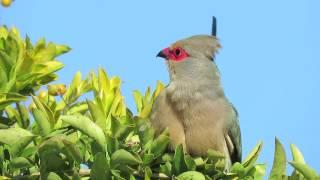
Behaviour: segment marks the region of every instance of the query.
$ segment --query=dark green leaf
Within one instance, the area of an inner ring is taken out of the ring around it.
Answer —
[[[170,177],[170,175],[171,177],[173,173],[172,170],[172,166],[170,162],[166,162],[164,165],[160,165],[160,172],[165,174]]]
[[[108,163],[106,158],[105,153],[99,152],[94,156],[94,160],[91,172],[91,178],[94,180],[104,180],[111,179],[110,174],[109,164]]]
[[[27,168],[32,166],[32,165],[29,161],[29,160],[23,157],[17,157],[11,160],[9,165],[10,167],[11,168],[16,169]]]
[[[185,160],[184,152],[183,149],[182,145],[178,145],[175,150],[175,152],[173,160],[173,166],[174,174],[176,174],[177,175],[182,173],[188,170]]]

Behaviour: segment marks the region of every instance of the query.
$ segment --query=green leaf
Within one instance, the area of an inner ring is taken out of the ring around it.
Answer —
[[[45,116],[49,123],[50,123],[51,127],[53,127],[55,123],[55,120],[54,115],[51,109],[44,103],[40,101],[38,97],[34,96],[32,96],[33,101],[38,109],[42,111],[40,112],[43,112]]]
[[[293,162],[304,164],[305,164],[305,161],[303,156],[299,149],[293,144],[290,145],[290,146],[293,158]],[[300,173],[295,169],[292,174],[293,175],[299,176]]]
[[[9,75],[9,73],[12,67],[15,60],[12,59],[5,51],[1,50],[0,51],[0,64],[3,68],[4,69],[6,74]]]
[[[118,119],[113,116],[111,116],[110,121],[110,127],[111,125],[110,129],[113,137],[118,139],[120,140],[126,138],[129,133],[131,132],[132,131],[129,131],[133,129],[133,125],[122,124],[120,123],[120,119]]]
[[[8,79],[7,74],[4,68],[0,65],[0,93],[6,92],[7,89],[11,89],[11,87],[7,87],[7,83]]]
[[[23,157],[17,157],[11,160],[9,165],[10,167],[11,168],[16,169],[27,168],[32,166],[32,165],[29,161],[29,160]]]
[[[139,91],[135,90],[136,91],[133,91],[134,100],[136,105],[138,114],[140,114],[143,106],[142,101],[143,97],[141,93]]]
[[[110,89],[110,81],[108,77],[106,71],[101,68],[99,68],[98,73],[99,82],[100,84],[99,83],[100,87],[99,88],[105,92],[108,92]]]
[[[68,167],[67,165],[74,162],[80,163],[82,160],[80,152],[77,146],[73,143],[69,141],[65,135],[57,135],[48,139],[41,143],[39,147],[39,151],[41,163],[41,168],[47,170],[55,171],[67,168]]]
[[[26,100],[26,97],[17,93],[0,93],[0,110],[2,110],[7,106],[13,103],[22,101]]]
[[[300,150],[293,144],[290,145],[290,146],[293,158],[293,161],[298,163],[305,164],[305,161],[303,156]]]
[[[20,126],[26,129],[29,127],[30,121],[29,117],[29,113],[26,107],[20,103],[16,103],[17,107],[16,107],[19,113],[20,119],[20,124],[21,124]]]
[[[245,174],[245,169],[243,165],[241,163],[237,162],[233,164],[230,171],[232,172],[230,173],[236,173],[239,177],[243,177]]]
[[[28,35],[26,35],[25,41],[26,49],[28,50],[32,50],[33,48],[33,46],[30,39]]]
[[[185,160],[185,158],[183,148],[181,144],[176,147],[174,156],[173,161],[173,166],[174,174],[176,174],[177,175],[182,173],[188,170]]]
[[[165,174],[170,177],[171,175],[172,177],[172,166],[170,162],[166,162],[164,165],[160,165],[160,172]]]
[[[8,30],[6,26],[0,26],[0,38],[7,38],[8,34]]]
[[[145,93],[144,99],[147,101],[149,101],[151,93],[151,89],[152,88],[148,87]]]
[[[109,165],[106,158],[105,153],[99,152],[94,156],[94,160],[91,172],[91,178],[94,180],[106,180],[111,178],[110,176],[110,172]]]
[[[205,180],[205,176],[201,173],[196,171],[188,171],[186,172],[185,172],[181,174],[176,178],[179,180]]]
[[[39,63],[34,66],[34,70],[32,70],[38,74],[37,77],[38,79],[42,78],[59,70],[63,68],[64,66],[61,62],[57,61],[47,61],[49,62],[45,62]]]
[[[195,162],[193,158],[189,155],[186,155],[185,157],[185,161],[187,168],[189,171],[193,171],[196,170],[196,166],[197,167]]]
[[[3,176],[0,176],[0,179],[3,180],[11,180],[11,178]]]
[[[30,132],[21,128],[10,128],[8,129],[1,129],[0,132],[0,142],[5,144],[12,145],[19,141],[23,138],[29,136],[33,137],[33,134]]]
[[[152,171],[150,167],[147,167],[144,169],[145,173],[144,180],[151,180],[152,175]],[[132,179],[135,180],[135,178]]]
[[[34,119],[37,124],[40,131],[41,136],[45,137],[46,136],[51,132],[51,128],[52,128],[48,118],[45,113],[38,109],[32,109],[32,114],[33,112]]]
[[[22,48],[19,48],[19,45],[17,41],[18,41],[17,38],[21,38],[14,35],[14,33],[12,29],[9,33],[9,36],[7,38],[6,47],[6,51],[12,60],[12,62],[16,62],[18,58],[19,53],[20,49],[22,52]]]
[[[208,159],[213,161],[215,162],[221,159],[223,159],[226,157],[220,152],[216,151],[212,149],[210,149],[207,151]]]
[[[138,159],[133,155],[129,152],[123,149],[120,149],[116,151],[111,155],[111,163],[113,167],[123,164],[124,165],[136,165],[144,163],[142,161]]]
[[[291,165],[299,172],[307,179],[310,179],[311,180],[320,178],[315,170],[310,167],[307,165],[302,163],[296,162],[289,162],[290,166]]]
[[[13,157],[20,156],[28,145],[30,144],[35,137],[36,136],[23,136],[25,137],[21,137],[18,141],[16,141],[12,144],[11,145],[11,153]]]
[[[68,89],[67,90],[67,91],[63,97],[64,98],[65,102],[62,102],[61,103],[63,104],[59,104],[59,108],[64,107],[66,102],[68,104],[70,104],[74,102],[79,94],[78,89],[78,88],[81,83],[81,79],[82,77],[81,72],[78,71],[74,76],[72,81]]]
[[[92,118],[97,125],[103,130],[107,129],[106,128],[106,118],[104,113],[102,112],[104,111],[99,108],[101,107],[96,105],[91,101],[87,100],[89,110],[92,117]]]
[[[62,180],[60,177],[60,176],[53,172],[50,172],[45,179],[48,180]]]
[[[144,165],[147,165],[151,163],[155,158],[153,154],[144,154],[142,158],[143,160]]]
[[[34,155],[38,152],[38,148],[35,146],[29,146],[24,149],[23,150],[23,151],[20,156],[23,157],[28,158]]]
[[[202,157],[198,157],[194,159],[196,166],[201,168],[204,167],[205,163],[205,162]]]
[[[262,149],[263,143],[261,140],[249,154],[242,163],[243,166],[246,167],[253,165],[256,161],[259,156],[260,153]]]
[[[277,179],[282,178],[282,176],[286,174],[286,156],[285,151],[282,145],[278,139],[276,137],[275,142],[275,151],[273,164],[269,179]]]
[[[143,110],[141,112],[140,117],[143,119],[147,118],[150,114],[152,109],[152,104],[146,104],[143,108]]]
[[[153,141],[155,132],[153,128],[151,128],[149,122],[145,120],[139,119],[138,119],[134,122],[136,122],[136,126],[138,133],[139,138],[142,145],[145,146],[146,146],[146,144],[152,141]]]
[[[81,163],[83,158],[82,158],[79,148],[75,145],[77,144],[75,144],[70,141],[66,139],[62,139],[62,141],[64,145],[64,149],[63,149],[66,155],[70,157],[75,161],[80,164]]]
[[[99,145],[102,150],[105,151],[106,141],[105,135],[104,134],[101,128],[92,121],[86,117],[81,115],[63,115],[65,116],[61,116],[61,120],[69,124],[95,140]]]
[[[85,114],[87,112],[88,108],[88,104],[85,102],[77,102],[73,104],[69,107],[68,112],[68,114],[72,115],[77,114]]]
[[[156,158],[163,154],[167,148],[167,147],[169,143],[170,139],[168,135],[168,131],[165,131],[161,134],[152,142],[150,150],[150,153],[154,154],[155,158]]]
[[[107,145],[107,150],[109,155],[110,153],[110,155],[114,153],[115,151],[119,149],[119,142],[116,138],[112,137],[109,135],[107,135],[106,137]]]
[[[58,56],[65,53],[69,52],[71,49],[71,48],[65,45],[55,45],[56,51],[55,55]]]
[[[262,180],[266,173],[267,166],[265,165],[267,164],[257,164],[251,168],[249,172],[247,172],[247,175],[249,175],[255,178],[253,179],[255,180]]]
[[[152,99],[152,105],[153,103],[162,90],[166,87],[164,85],[161,81],[157,81],[157,85],[155,91],[153,92]]]
[[[112,77],[110,81],[111,89],[118,88],[121,86],[121,79],[120,78],[116,76],[117,77]]]

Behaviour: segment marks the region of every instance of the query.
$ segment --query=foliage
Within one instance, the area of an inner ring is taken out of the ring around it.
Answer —
[[[160,81],[152,94],[149,87],[144,94],[137,91],[133,92],[137,108],[137,116],[133,114],[126,106],[120,91],[121,81],[118,77],[109,77],[104,70],[100,68],[97,73],[93,72],[83,79],[80,72],[76,73],[69,87],[61,84],[50,84],[45,91],[38,89],[57,79],[55,72],[64,66],[54,58],[70,50],[67,46],[57,45],[53,43],[46,44],[44,39],[40,40],[33,46],[28,37],[24,40],[21,39],[17,30],[3,27],[0,30],[0,156],[0,178],[55,179],[182,179],[262,179],[266,173],[266,164],[255,164],[262,148],[262,141],[257,145],[242,163],[234,163],[229,173],[225,171],[224,156],[218,152],[209,149],[207,157],[192,157],[184,153],[181,145],[172,153],[166,151],[169,141],[169,136],[167,130],[158,136],[154,136],[154,131],[150,126],[148,118],[154,101],[164,86]],[[293,160],[288,163],[295,169],[290,176],[286,175],[286,158],[284,150],[280,142],[276,140],[275,156],[270,179],[294,178],[301,179],[313,179],[319,177],[317,173],[305,163],[303,156],[296,146],[291,145]],[[28,108],[24,105],[29,98],[31,102]],[[93,97],[86,100],[80,97]],[[89,92],[93,96],[85,96]]]

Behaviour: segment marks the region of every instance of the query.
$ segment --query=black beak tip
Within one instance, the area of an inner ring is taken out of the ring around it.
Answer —
[[[164,51],[160,51],[157,55],[156,57],[166,58],[166,55],[162,52]]]

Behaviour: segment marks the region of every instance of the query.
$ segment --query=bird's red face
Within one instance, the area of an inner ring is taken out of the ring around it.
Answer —
[[[182,61],[186,59],[186,58],[190,56],[188,54],[183,48],[179,47],[175,47],[171,48],[166,48],[159,52],[157,56],[157,57],[161,57],[166,59],[169,60],[175,61],[179,62],[177,61]]]

